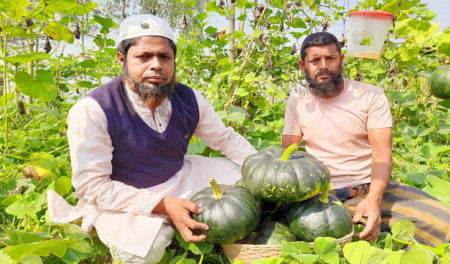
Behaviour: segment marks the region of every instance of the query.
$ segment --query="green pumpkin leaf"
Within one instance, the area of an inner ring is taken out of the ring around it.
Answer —
[[[42,258],[38,256],[33,254],[31,254],[26,256],[20,260],[20,263],[33,264],[43,264]]]
[[[400,263],[417,264],[432,264],[433,262],[434,257],[432,253],[428,250],[418,245],[413,245],[410,250],[406,251],[403,255],[400,260]]]
[[[214,243],[205,242],[193,243],[189,243],[184,240],[179,232],[177,232],[176,235],[176,239],[179,243],[182,248],[193,253],[197,255],[203,255],[211,253],[214,247]],[[184,263],[186,262],[181,262]]]
[[[50,21],[43,29],[43,31],[46,35],[55,40],[62,40],[67,42],[71,44],[74,42],[74,36],[72,32],[63,24],[59,22],[55,21]]]
[[[400,57],[403,61],[408,61],[414,58],[417,58],[417,56],[420,50],[420,47],[416,44],[411,44],[410,46],[406,46],[399,49],[399,53]]]
[[[317,255],[321,256],[321,257],[326,263],[333,264],[339,264],[339,251],[340,247],[335,238],[325,237],[317,237],[314,241],[314,250]]]
[[[200,22],[202,22],[208,18],[208,14],[206,13],[200,13],[196,15],[195,18],[196,19]]]
[[[170,264],[182,264],[185,259],[186,259],[188,252],[186,252],[182,254],[175,257],[170,260]]]
[[[0,10],[2,10],[2,16],[5,16],[12,19],[16,21],[20,21],[24,18],[22,17],[27,17],[28,11],[26,11],[28,7],[33,4],[29,1],[25,0],[17,0],[13,1],[7,0],[0,0]]]
[[[273,0],[272,2],[272,6],[278,8],[283,9],[285,6],[285,0]]]
[[[387,259],[387,263],[392,264],[402,264],[401,259],[402,256],[404,252],[401,250],[393,250],[389,248],[384,248],[384,251],[389,255]]]
[[[0,97],[0,108],[7,106],[8,103],[12,101],[15,97],[15,94],[13,93],[6,93],[1,96]]]
[[[249,0],[236,0],[235,2],[235,6],[238,8],[244,8],[246,5],[248,1]]]
[[[79,225],[73,224],[63,224],[64,230],[64,234],[72,240],[82,241],[85,240],[90,241],[92,240],[88,233],[85,232]]]
[[[248,90],[242,87],[238,87],[238,89],[236,91],[236,95],[242,97],[248,96],[249,94]]]
[[[215,27],[209,26],[205,29],[204,30],[205,32],[212,36],[212,35],[218,31],[219,30]]]
[[[8,206],[5,210],[5,212],[18,218],[21,219],[31,215],[35,215],[42,210],[42,206],[46,203],[46,194],[41,194],[34,193],[28,195],[25,197],[19,196],[17,200]]]
[[[8,196],[7,196],[3,198],[0,200],[1,202],[0,204],[6,207],[12,204],[16,201],[20,199],[21,199],[22,195],[20,194],[13,194]],[[2,185],[1,187],[3,187]]]
[[[399,220],[392,226],[391,230],[394,237],[404,241],[412,242],[414,239],[414,230],[415,228],[413,223],[407,220]]]
[[[55,14],[58,13],[63,13],[70,10],[75,8],[77,5],[77,1],[75,0],[59,0],[55,1],[40,1],[38,5],[36,5],[32,11],[30,13],[29,17],[34,17],[38,20],[43,21],[48,21],[54,19]]]
[[[69,9],[65,11],[64,10],[64,14],[69,15],[78,15],[78,16],[90,13],[93,10],[98,6],[98,3],[96,2],[88,2],[83,4],[79,4],[74,8]]]
[[[10,63],[15,64],[24,64],[28,63],[32,61],[38,61],[48,59],[50,59],[50,55],[46,53],[42,52],[35,52],[31,53],[21,54],[15,56],[7,57],[4,60]]]
[[[284,255],[291,255],[301,253],[311,253],[313,252],[308,242],[301,241],[291,242],[285,242],[283,241],[281,245],[282,246],[281,250],[281,254]]]
[[[388,257],[388,253],[378,248],[372,246],[366,241],[359,241],[357,242],[351,242],[346,244],[343,249],[344,256],[350,264],[374,263],[381,263]]]
[[[59,166],[58,162],[54,156],[50,154],[46,153],[37,152],[30,154],[30,159],[33,164],[33,165],[37,165],[46,169],[55,169]]]
[[[205,242],[200,242],[198,243],[189,243],[189,250],[193,253],[197,255],[203,255],[211,253],[214,247],[214,245],[213,243]]]
[[[57,193],[62,196],[69,194],[72,188],[71,179],[65,176],[62,176],[57,179],[54,185],[54,188]]]
[[[287,25],[294,28],[306,28],[307,26],[305,22],[301,19],[297,17],[294,18],[292,23],[290,22],[286,22]]]
[[[0,253],[0,263],[13,263],[13,261],[10,256],[9,257],[6,253],[5,255],[1,250]]]
[[[209,1],[208,4],[206,4],[205,8],[206,12],[215,12],[221,15],[225,15],[226,13],[223,8],[222,8],[216,4],[216,1]]]
[[[112,28],[117,28],[118,26],[119,25],[110,18],[106,18],[94,15],[94,19],[93,20],[100,24],[102,27],[103,28],[99,31],[104,34],[110,33],[109,32],[111,27]]]
[[[442,135],[450,135],[450,126],[446,126],[444,125],[440,127],[437,131],[437,133],[441,134]]]
[[[266,259],[256,260],[251,263],[253,264],[280,264],[285,263],[282,259],[274,257],[264,258]],[[239,262],[233,262],[233,264],[245,264],[245,262],[241,261],[237,261]]]
[[[49,71],[42,70],[36,70],[36,79],[34,79],[27,73],[23,71],[17,72],[14,78],[17,88],[21,90],[25,94],[32,97],[40,98],[44,100],[50,100],[54,99],[57,95],[57,87],[54,83],[53,79]]]
[[[448,56],[450,56],[450,42],[446,41],[447,42],[442,41],[444,42],[440,42],[437,46],[437,51],[444,54]]]
[[[77,250],[71,249],[73,248],[68,248],[62,259],[65,263],[80,263],[81,260],[86,259],[91,256],[90,252],[86,253],[81,252]],[[92,245],[88,243],[84,243],[86,244],[89,245],[92,252]],[[79,249],[79,247],[76,248]]]
[[[315,261],[318,261],[320,257],[314,254],[297,254],[292,256],[293,258],[301,263],[318,263]]]
[[[176,264],[198,264],[196,260],[192,258],[185,258],[181,261],[176,262]]]
[[[51,253],[60,258],[64,256],[66,249],[70,246],[71,242],[67,240],[48,240],[44,241],[24,244],[8,247],[2,249],[3,253],[9,255],[13,260],[17,262],[24,258],[24,257],[28,255],[49,256]]]
[[[4,242],[9,246],[21,244],[34,242],[41,241],[45,239],[45,235],[38,233],[33,233],[16,230],[14,230],[6,229],[5,231],[7,235],[7,237]]]
[[[381,10],[387,12],[394,14],[396,14],[397,11],[398,13],[399,7],[399,1],[401,0],[391,0],[391,1],[384,5]]]
[[[207,146],[205,142],[204,141],[194,142],[191,141],[188,146],[188,150],[187,152],[189,155],[198,154],[204,153],[203,152]]]
[[[421,189],[434,197],[435,197],[448,206],[450,206],[450,197],[449,193],[450,187],[450,183],[448,180],[444,180],[441,178],[435,176],[429,175],[426,176],[426,182],[425,180],[426,186]]]

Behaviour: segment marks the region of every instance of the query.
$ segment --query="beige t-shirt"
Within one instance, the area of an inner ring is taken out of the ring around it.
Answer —
[[[306,88],[290,96],[287,102],[283,135],[291,135],[302,136],[307,151],[325,164],[331,172],[333,189],[338,189],[370,182],[371,166],[371,148],[368,138],[368,129],[392,127],[392,120],[389,103],[382,89],[376,86],[360,82],[344,79],[344,91],[337,97],[329,99],[316,98]]]

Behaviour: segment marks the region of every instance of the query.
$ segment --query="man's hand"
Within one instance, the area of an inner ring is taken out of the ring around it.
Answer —
[[[381,210],[379,204],[376,200],[373,200],[366,196],[357,206],[352,220],[354,224],[359,222],[363,217],[366,218],[365,229],[360,233],[356,236],[363,240],[372,241],[377,239],[380,233],[381,217]]]
[[[155,208],[153,212],[161,214],[167,214],[183,238],[187,242],[202,242],[206,240],[206,235],[201,233],[201,234],[194,233],[192,230],[200,230],[205,231],[209,228],[206,224],[198,222],[191,218],[190,213],[201,213],[201,208],[196,204],[191,201],[186,199],[164,198]]]

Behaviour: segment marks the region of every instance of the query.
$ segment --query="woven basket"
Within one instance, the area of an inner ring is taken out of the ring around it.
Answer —
[[[246,264],[250,264],[254,261],[263,259],[271,257],[278,257],[281,251],[281,245],[266,245],[244,244],[223,244],[221,245],[223,249],[225,254],[232,263],[239,260],[245,262]],[[336,240],[341,247],[345,244],[351,241],[354,234],[353,229],[352,232]],[[313,248],[313,242],[311,242],[309,247]]]

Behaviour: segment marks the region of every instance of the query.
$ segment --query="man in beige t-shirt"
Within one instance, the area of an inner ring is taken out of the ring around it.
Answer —
[[[370,241],[378,238],[382,224],[390,226],[399,219],[410,219],[420,231],[416,233],[416,240],[429,245],[448,243],[449,235],[444,230],[450,230],[450,209],[418,189],[400,184],[390,183],[392,164],[392,120],[389,103],[382,89],[372,85],[342,78],[342,68],[344,57],[339,43],[335,36],[325,31],[309,35],[303,42],[299,64],[307,83],[307,87],[289,97],[285,115],[285,125],[282,138],[283,147],[303,141],[307,152],[315,156],[328,167],[332,176],[332,190],[353,212],[353,222],[365,222],[365,228],[357,237]],[[432,219],[417,209],[422,207],[425,211],[432,207]],[[410,204],[417,200],[411,200],[414,195],[419,203]]]

